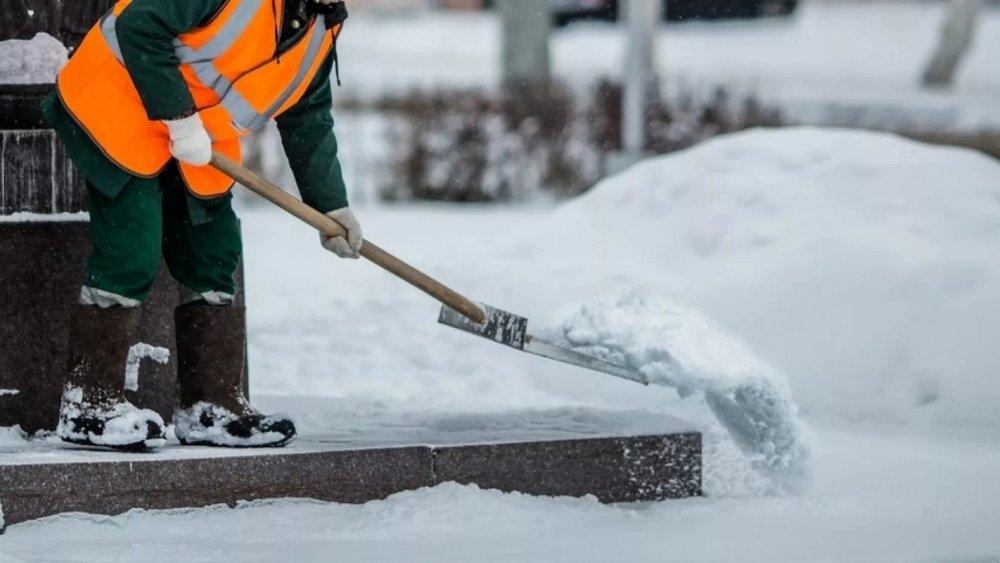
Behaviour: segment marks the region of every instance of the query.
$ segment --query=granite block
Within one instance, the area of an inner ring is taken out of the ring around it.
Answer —
[[[692,432],[667,435],[499,444],[467,445],[435,449],[435,483],[453,481],[487,488],[541,495],[594,496],[602,502],[622,502],[690,497],[701,495],[701,434]]]
[[[0,455],[0,497],[7,525],[69,511],[113,515],[135,508],[157,509],[204,506],[267,498],[308,498],[346,503],[360,503],[385,498],[391,494],[452,481],[493,489],[548,496],[594,496],[602,502],[656,501],[701,495],[701,435],[696,432],[671,434],[627,437],[600,437],[565,440],[442,446],[414,445],[345,449],[331,442],[296,443],[286,450],[228,450],[175,446],[144,460],[143,454],[116,454],[112,460],[48,463],[6,463]]]
[[[48,127],[43,118],[41,111],[41,102],[54,88],[55,84],[0,84],[0,130],[15,129],[44,129]]]
[[[425,447],[402,447],[382,449],[289,454],[270,454],[163,461],[141,461],[141,454],[136,454],[136,461],[121,462],[0,465],[0,497],[7,525],[65,512],[81,512],[110,515],[119,514],[134,508],[163,509],[224,504],[232,505],[239,501],[282,497],[305,498],[348,503],[355,503],[384,498],[396,492],[430,485],[431,450]]]
[[[0,368],[0,389],[16,390],[17,394],[0,394],[0,426],[19,425],[28,432],[54,428],[63,383],[68,344],[68,321],[71,310],[77,300],[84,273],[84,261],[90,250],[86,221],[37,221],[23,222],[0,220]],[[177,285],[162,265],[149,298],[143,305],[138,341],[170,349],[173,355],[176,351],[173,330],[173,311],[178,301]],[[165,365],[143,360],[140,371],[139,390],[125,395],[136,404],[155,410],[167,419],[171,418],[177,399],[176,361]],[[237,273],[238,301],[242,303],[242,271]]]
[[[0,216],[20,212],[45,214],[81,212],[86,209],[85,183],[65,153],[65,149],[52,130],[0,129]]]

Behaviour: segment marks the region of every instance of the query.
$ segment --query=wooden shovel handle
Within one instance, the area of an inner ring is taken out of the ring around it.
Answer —
[[[214,151],[211,165],[249,189],[315,228],[322,233],[329,236],[346,236],[346,231],[340,224],[264,179],[245,167],[222,154]],[[365,239],[360,251],[360,255],[414,286],[440,302],[459,312],[478,324],[485,322],[485,315],[482,309],[463,296]]]

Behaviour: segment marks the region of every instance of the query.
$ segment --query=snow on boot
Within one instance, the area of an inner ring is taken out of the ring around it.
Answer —
[[[93,402],[86,400],[83,388],[67,384],[62,397],[59,422],[55,433],[64,441],[82,445],[101,446],[128,451],[144,451],[165,445],[164,422],[158,413],[147,409],[140,409],[123,398],[119,400],[97,400]]]
[[[174,414],[174,430],[180,442],[187,445],[207,445],[233,447],[283,446],[293,438],[296,433],[294,423],[288,417],[280,415],[263,415],[251,406],[245,397],[243,379],[245,364],[245,308],[238,306],[215,306],[200,302],[179,306],[175,312],[180,407]]]
[[[215,403],[201,401],[189,407],[179,409],[174,416],[175,433],[182,444],[189,445],[208,445],[230,447],[281,447],[291,440],[295,433],[294,423],[287,417],[280,415],[264,416],[248,405],[234,412]]]
[[[163,418],[151,410],[138,408],[124,398],[125,367],[129,348],[134,340],[138,324],[139,308],[113,308],[103,309],[96,306],[78,305],[71,315],[68,372],[68,381],[62,397],[56,434],[64,441],[77,444],[99,446],[130,451],[141,451],[162,446],[165,442]]]

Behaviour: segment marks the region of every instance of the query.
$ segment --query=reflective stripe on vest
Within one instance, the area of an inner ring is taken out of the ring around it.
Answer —
[[[245,31],[264,0],[243,0],[237,7],[235,11],[226,21],[223,26],[210,41],[197,50],[183,44],[180,39],[175,38],[173,43],[175,48],[175,53],[182,62],[189,63],[197,61],[210,61],[218,57],[228,50]]]
[[[220,102],[230,114],[234,125],[241,130],[254,131],[263,128],[300,86],[319,55],[325,36],[325,27],[318,21],[308,29],[308,44],[306,53],[293,79],[272,104],[262,113],[255,110],[226,77],[217,70],[214,60],[227,51],[244,32],[260,6],[263,0],[243,0],[213,39],[197,50],[183,44],[178,38],[173,41],[175,54],[181,62],[190,65],[201,82],[213,90],[220,97]],[[100,30],[116,59],[124,64],[115,29],[117,18],[112,9],[100,22]]]

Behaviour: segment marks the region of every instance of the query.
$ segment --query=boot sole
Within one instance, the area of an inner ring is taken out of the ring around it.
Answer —
[[[293,435],[276,442],[268,444],[254,444],[242,445],[220,444],[215,443],[205,440],[195,441],[191,441],[183,439],[179,439],[180,444],[186,446],[196,446],[215,447],[240,449],[259,448],[277,448],[285,446],[296,437]]]
[[[118,445],[97,444],[87,440],[78,440],[60,437],[63,442],[70,443],[75,445],[84,446],[131,453],[151,453],[157,451],[158,447],[150,447],[144,441],[130,444]]]

